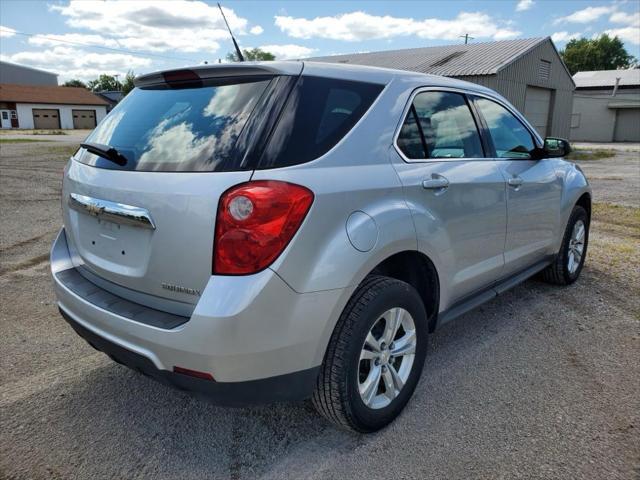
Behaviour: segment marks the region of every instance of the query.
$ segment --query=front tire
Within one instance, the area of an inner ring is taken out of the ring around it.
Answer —
[[[369,276],[358,288],[349,301],[342,314],[331,337],[312,398],[316,410],[335,424],[361,432],[371,432],[381,429],[396,418],[405,406],[415,389],[422,371],[427,348],[428,322],[423,302],[414,288],[405,282],[382,276]]]
[[[543,278],[546,282],[558,285],[567,285],[571,284],[577,280],[583,268],[587,252],[589,232],[589,217],[586,211],[583,207],[576,205],[573,209],[567,224],[560,249],[553,263],[542,272]]]

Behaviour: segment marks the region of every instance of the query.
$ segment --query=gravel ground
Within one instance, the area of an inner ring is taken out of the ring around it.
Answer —
[[[18,139],[35,140],[54,141],[64,143],[71,143],[78,144],[84,140],[91,132],[91,130],[86,130],[79,129],[75,130],[63,130],[64,134],[54,134],[52,135],[40,133],[40,130],[35,136],[33,130],[5,130],[0,133],[0,139]]]
[[[280,479],[485,478],[640,479],[640,237],[639,160],[632,152],[620,153],[616,158],[582,163],[594,186],[596,204],[588,262],[579,283],[559,289],[533,279],[432,334],[425,372],[412,400],[397,422],[377,434],[362,436],[336,429],[316,415],[308,403],[286,404],[246,409],[223,409],[168,388],[114,363],[85,344],[58,316],[48,275],[47,252],[60,223],[59,190],[64,160],[73,144],[0,144],[0,432],[0,479],[112,479],[116,478],[189,479]]]

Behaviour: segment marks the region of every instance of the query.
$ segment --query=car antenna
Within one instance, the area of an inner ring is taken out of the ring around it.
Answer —
[[[245,61],[241,51],[235,39],[228,23],[225,15],[219,2],[217,4],[219,8],[225,23],[229,32],[235,48],[239,61],[243,62]]]

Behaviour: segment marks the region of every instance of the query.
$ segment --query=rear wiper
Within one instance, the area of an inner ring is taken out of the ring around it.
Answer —
[[[117,149],[108,145],[101,144],[97,143],[81,143],[80,147],[85,149],[90,152],[115,163],[120,166],[123,166],[127,164],[128,160],[125,156],[120,153]]]

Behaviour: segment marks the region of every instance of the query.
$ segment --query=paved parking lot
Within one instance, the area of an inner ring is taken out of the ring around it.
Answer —
[[[52,143],[2,143],[0,151],[0,478],[15,479],[135,478],[164,479],[242,479],[265,478],[323,479],[540,478],[639,479],[640,471],[640,150],[631,147],[612,158],[581,163],[593,182],[596,203],[588,260],[581,280],[569,288],[557,288],[532,280],[440,329],[432,337],[424,375],[408,408],[394,424],[377,434],[364,436],[338,430],[316,415],[308,403],[287,404],[245,409],[222,409],[170,389],[114,363],[85,344],[58,315],[48,274],[48,249],[60,225],[60,185],[63,165],[75,146],[67,141]]]

